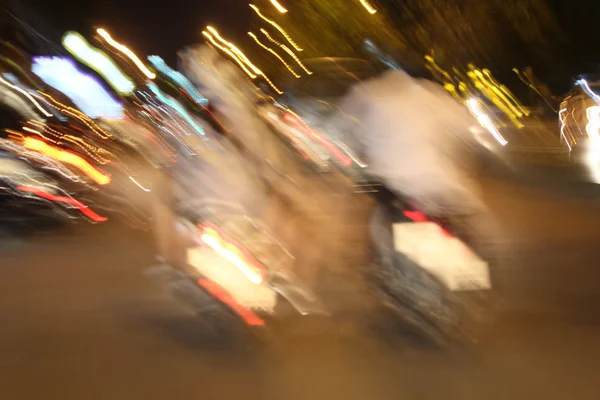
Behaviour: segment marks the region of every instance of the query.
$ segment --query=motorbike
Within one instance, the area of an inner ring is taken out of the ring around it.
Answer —
[[[429,217],[414,203],[394,193],[360,171],[365,170],[354,156],[336,143],[310,133],[311,128],[303,124],[294,112],[278,103],[268,104],[263,100],[256,105],[262,117],[271,119],[270,126],[276,131],[293,124],[295,131],[280,132],[303,157],[309,163],[317,164],[319,170],[340,171],[351,178],[357,192],[370,192],[376,204],[368,224],[373,256],[371,265],[365,267],[363,277],[369,284],[370,296],[375,299],[386,320],[401,323],[419,336],[439,345],[454,341],[472,340],[482,312],[478,307],[483,295],[491,287],[488,264],[468,246],[469,232],[462,232],[453,221],[444,221]],[[292,312],[302,316],[317,315],[334,316],[323,295],[302,282],[294,271],[294,258],[260,221],[237,204],[211,200],[196,200],[183,204],[165,206],[173,211],[169,223],[173,228],[173,235],[167,235],[181,254],[177,261],[165,260],[149,271],[149,275],[165,277],[171,290],[221,336],[246,337],[247,332],[269,332],[274,323]]]

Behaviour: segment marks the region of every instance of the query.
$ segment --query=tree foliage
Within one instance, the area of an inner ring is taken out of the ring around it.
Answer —
[[[303,57],[326,56],[360,56],[360,45],[363,39],[369,37],[397,54],[407,50],[422,55],[433,53],[437,61],[447,68],[465,65],[470,62],[503,69],[510,68],[516,64],[527,64],[534,58],[546,63],[557,59],[552,46],[562,38],[554,16],[545,0],[382,0],[378,3],[370,2],[379,12],[371,14],[356,0],[289,0],[285,5],[289,12],[284,14],[279,13],[268,0],[263,0],[258,4],[263,13],[284,27],[304,48]],[[267,23],[257,17],[254,21],[255,26],[265,26],[270,31],[274,31]]]
[[[378,42],[385,43],[395,50],[405,49],[406,44],[401,33],[394,27],[384,12],[369,14],[361,4],[359,0],[302,0],[288,1],[287,7],[289,12],[285,14],[279,13],[268,0],[263,0],[257,4],[263,14],[283,27],[300,45],[303,49],[302,58],[331,56],[346,57],[356,56],[359,52],[362,41],[366,38],[371,38]],[[254,28],[264,28],[273,33],[277,33],[273,27],[263,20],[256,16],[253,21]],[[280,40],[284,41],[282,37],[278,36]]]

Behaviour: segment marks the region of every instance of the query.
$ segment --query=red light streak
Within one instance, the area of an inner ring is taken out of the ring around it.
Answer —
[[[205,289],[212,295],[228,306],[245,321],[248,325],[255,326],[262,326],[266,323],[251,310],[239,304],[226,290],[216,283],[207,279],[199,279],[198,284]]]
[[[78,200],[65,196],[57,196],[53,194],[43,191],[37,188],[24,186],[18,186],[17,189],[22,192],[30,193],[34,194],[39,197],[52,201],[56,202],[60,202],[71,205],[75,207],[93,221],[98,222],[104,222],[109,219],[101,216],[97,214],[86,205]]]

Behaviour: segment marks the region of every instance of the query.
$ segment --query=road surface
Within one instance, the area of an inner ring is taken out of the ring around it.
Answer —
[[[93,226],[81,225],[45,236],[22,239],[2,238],[0,250],[0,399],[145,399],[443,399],[598,399],[600,390],[600,324],[600,250],[600,205],[593,196],[580,197],[572,193],[553,192],[530,184],[522,185],[496,179],[485,182],[485,192],[504,224],[512,244],[503,269],[495,272],[495,279],[503,298],[495,321],[477,348],[437,350],[420,347],[401,339],[392,345],[369,337],[353,334],[329,336],[314,334],[287,337],[264,349],[227,347],[206,339],[202,325],[155,283],[140,274],[153,260],[152,239],[146,234],[123,227],[117,223]]]

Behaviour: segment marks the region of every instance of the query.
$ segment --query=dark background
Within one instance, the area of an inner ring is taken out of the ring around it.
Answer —
[[[201,31],[208,24],[226,28],[227,35],[235,39],[246,34],[251,10],[245,2],[234,0],[203,1],[179,0],[175,2],[161,1],[124,1],[108,0],[100,1],[34,0],[9,0],[9,6],[20,10],[21,14],[27,14],[27,19],[40,18],[57,30],[56,34],[61,34],[68,30],[76,30],[86,36],[96,27],[104,27],[119,41],[131,48],[134,52],[148,55],[157,54],[172,64],[176,58],[176,51],[186,45],[195,43],[201,40]]]
[[[175,64],[177,50],[185,46],[202,40],[201,31],[207,25],[213,25],[229,38],[244,45],[248,38],[246,34],[253,14],[246,1],[234,0],[220,0],[214,1],[192,0],[162,1],[158,2],[134,0],[123,1],[109,0],[101,1],[97,0],[76,2],[67,0],[7,0],[9,7],[17,10],[37,27],[44,25],[50,28],[43,33],[58,43],[65,30],[74,29],[88,37],[94,27],[103,26],[118,40],[140,55],[158,54],[171,65]],[[598,25],[600,18],[600,0],[547,0],[556,15],[563,32],[563,37],[555,45],[556,53],[560,55],[560,61],[551,65],[533,60],[526,50],[517,53],[515,60],[508,60],[511,66],[533,65],[538,75],[558,93],[564,93],[572,84],[574,75],[582,73],[594,75],[599,72],[600,36]],[[499,78],[507,79],[510,87],[510,78],[514,79],[512,71],[496,71]],[[386,3],[402,4],[402,0],[380,0],[379,4],[385,9]]]

